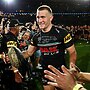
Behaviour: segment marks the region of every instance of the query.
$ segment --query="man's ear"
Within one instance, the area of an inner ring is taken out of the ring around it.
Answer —
[[[52,14],[50,17],[50,21],[52,21],[54,17]]]

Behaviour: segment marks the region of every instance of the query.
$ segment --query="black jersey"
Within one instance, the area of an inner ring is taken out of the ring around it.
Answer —
[[[54,26],[52,26],[51,30],[48,32],[43,32],[41,31],[34,36],[31,41],[31,44],[40,48],[42,54],[42,58],[43,58],[41,62],[42,66],[48,67],[46,66],[48,65],[52,65],[56,67],[60,67],[61,65],[65,65],[65,56],[64,58],[65,54],[65,49],[73,45],[73,41],[71,36],[69,32],[68,34],[68,31],[64,29],[59,28]]]
[[[14,46],[19,47],[19,43],[17,38],[13,33],[9,32],[7,34],[3,35],[2,44],[3,53],[4,52],[8,53],[6,52],[8,52],[8,48],[13,47]]]
[[[3,51],[2,46],[2,42],[3,36],[4,35],[0,34],[0,53],[1,55]]]

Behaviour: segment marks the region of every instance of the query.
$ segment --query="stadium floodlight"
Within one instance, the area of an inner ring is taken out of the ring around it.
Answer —
[[[5,3],[9,4],[13,4],[15,0],[4,0]]]
[[[90,1],[90,0],[76,0],[74,1],[86,2]]]
[[[90,1],[88,0],[83,0],[86,1]]]

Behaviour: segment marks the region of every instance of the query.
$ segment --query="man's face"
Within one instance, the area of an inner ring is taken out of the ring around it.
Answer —
[[[45,30],[48,28],[51,23],[53,16],[46,10],[40,10],[42,11],[37,11],[36,19],[40,29]]]
[[[30,36],[30,33],[29,32],[25,32],[23,36],[22,36],[24,40],[28,40]]]
[[[16,36],[18,36],[20,31],[19,27],[21,26],[17,26],[15,27],[16,31]]]

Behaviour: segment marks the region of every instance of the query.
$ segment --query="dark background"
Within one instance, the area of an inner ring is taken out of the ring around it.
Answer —
[[[47,4],[48,5],[52,8],[54,13],[57,12],[55,13],[60,12],[90,12],[90,0],[14,0],[15,2],[11,5],[8,4],[3,1],[5,0],[0,0],[0,10],[2,10],[6,12],[15,12],[17,10],[24,10],[26,12],[36,12],[36,8],[41,5],[43,4]]]
[[[54,17],[53,23],[55,24],[74,25],[90,25],[90,0],[13,0],[16,1],[12,4],[11,5],[4,2],[4,0],[0,0],[0,11],[2,11],[5,15],[3,16],[7,17],[7,15],[5,13],[11,14],[9,13],[14,13],[15,17],[13,18],[18,18],[20,21],[24,23],[27,22],[31,21],[32,22],[36,19],[35,16],[36,10],[38,7],[39,6],[43,4],[47,4],[48,5],[52,8],[54,15],[55,19]],[[20,14],[22,13],[26,14],[24,15]]]

